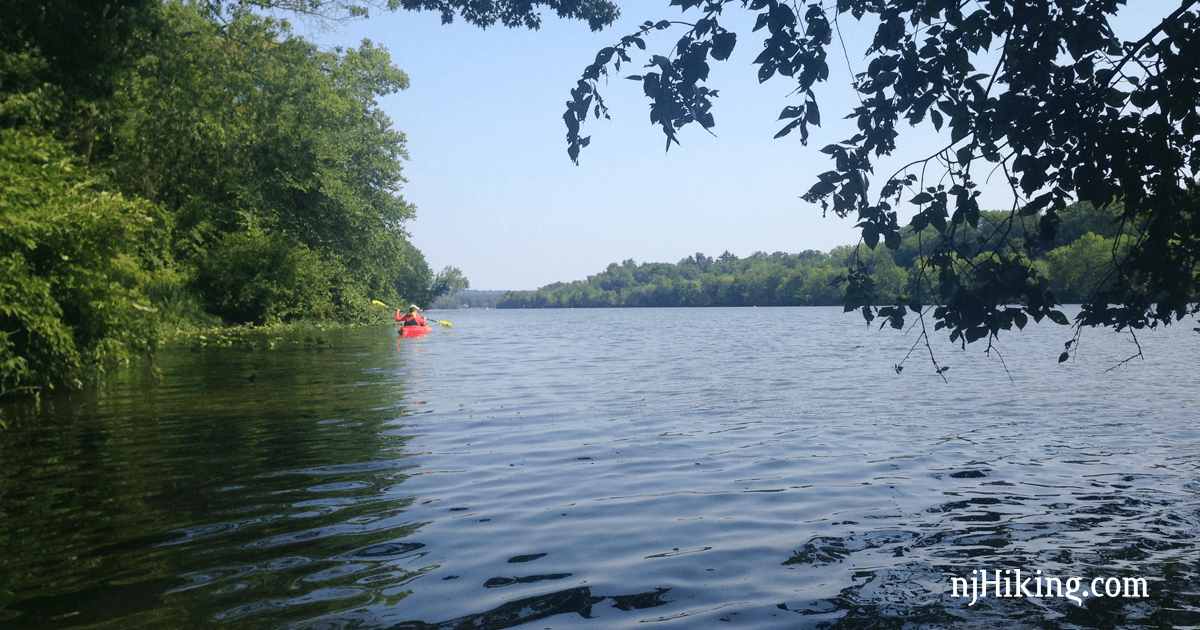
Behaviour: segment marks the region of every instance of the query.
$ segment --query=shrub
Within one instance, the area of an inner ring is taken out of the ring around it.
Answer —
[[[155,205],[102,190],[101,182],[83,168],[62,143],[38,132],[0,130],[0,253],[0,394],[15,391],[80,385],[89,369],[103,369],[105,364],[130,358],[154,346],[157,315],[140,288],[150,274],[137,253],[144,244],[158,242],[169,227],[166,218]]]
[[[281,234],[252,230],[226,235],[211,252],[198,271],[197,284],[209,311],[229,322],[264,324],[288,322],[303,318],[324,319],[332,316],[333,306],[330,300],[331,274],[318,254]]]

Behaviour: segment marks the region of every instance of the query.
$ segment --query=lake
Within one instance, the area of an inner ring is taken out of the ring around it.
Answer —
[[[989,357],[978,342],[963,352],[935,333],[932,348],[948,382],[936,374],[922,342],[903,363],[920,331],[881,330],[835,308],[432,311],[455,324],[421,339],[399,339],[391,326],[253,338],[253,343],[166,348],[155,366],[115,371],[95,392],[2,406],[0,435],[0,628],[84,628],[494,629],[505,628],[1160,628],[1200,626],[1200,342],[1191,322],[1137,335],[1145,357],[1105,372],[1137,351],[1127,334],[1085,330],[1074,360],[1056,363],[1071,330],[1050,324],[1003,336]]]

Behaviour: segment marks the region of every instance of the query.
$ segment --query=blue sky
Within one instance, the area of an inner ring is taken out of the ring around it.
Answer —
[[[545,15],[540,31],[498,27],[482,30],[458,21],[445,27],[436,13],[383,13],[308,37],[324,45],[356,45],[365,38],[388,48],[394,64],[410,75],[411,88],[381,100],[381,106],[407,138],[409,155],[403,196],[417,206],[417,217],[407,228],[435,271],[448,264],[462,269],[474,289],[532,289],[552,282],[578,280],[602,270],[612,261],[675,262],[697,251],[714,256],[726,250],[743,257],[755,252],[826,250],[859,240],[852,220],[822,215],[821,209],[798,198],[831,163],[818,149],[854,133],[841,118],[853,107],[847,63],[858,73],[866,69],[862,54],[874,28],[848,20],[841,24],[850,58],[830,54],[831,80],[817,91],[824,124],[803,147],[796,134],[774,141],[779,110],[797,100],[787,96],[794,84],[778,77],[760,86],[752,60],[762,48],[749,11],[728,11],[722,23],[740,35],[731,60],[714,63],[708,86],[717,90],[715,138],[694,125],[681,132],[682,145],[664,152],[665,136],[649,123],[648,106],[639,83],[614,78],[603,92],[613,120],[588,121],[583,132],[593,136],[577,167],[567,158],[563,114],[570,90],[600,48],[612,44],[647,20],[680,19],[679,8],[645,0],[620,3],[622,19],[600,33],[591,33],[586,24]],[[933,152],[940,138],[927,126],[903,129],[896,157],[875,166],[875,182],[905,163]],[[994,176],[982,199],[984,208],[1008,208],[1013,201]],[[684,33],[679,26],[647,41],[649,51],[663,53]],[[635,57],[633,66],[622,66],[622,75],[639,74],[644,61]],[[1135,14],[1136,20],[1166,14],[1157,10]],[[1167,6],[1159,0],[1142,4]]]

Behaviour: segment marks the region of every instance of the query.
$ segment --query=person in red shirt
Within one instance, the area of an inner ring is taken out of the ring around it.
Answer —
[[[415,305],[411,305],[406,314],[402,316],[400,310],[397,310],[396,315],[396,322],[402,322],[402,326],[421,326],[426,325],[426,320],[417,312],[421,309]]]

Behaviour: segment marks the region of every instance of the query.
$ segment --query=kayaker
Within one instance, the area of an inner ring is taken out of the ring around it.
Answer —
[[[426,320],[418,313],[419,307],[415,305],[411,305],[407,313],[401,316],[401,312],[397,309],[396,318],[396,322],[402,322],[404,326],[422,326],[426,325]]]

